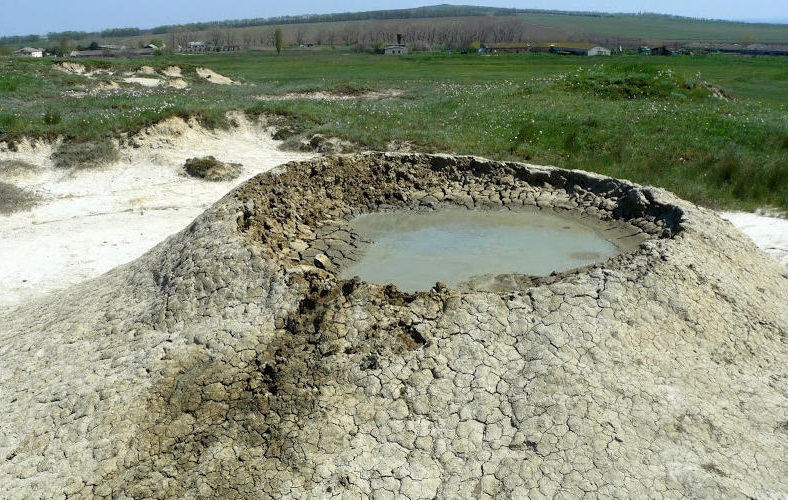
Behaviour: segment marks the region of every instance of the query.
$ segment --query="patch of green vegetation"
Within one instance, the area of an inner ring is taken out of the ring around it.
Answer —
[[[678,75],[672,70],[641,64],[622,66],[614,66],[596,65],[588,67],[582,67],[561,79],[560,84],[566,90],[582,92],[596,97],[611,98],[641,99],[648,98],[676,99],[699,98],[705,98],[709,96],[710,91],[694,79],[688,80]]]
[[[79,142],[73,141],[65,142],[59,146],[57,150],[52,154],[55,168],[80,169],[101,168],[119,160],[119,151],[114,141],[106,140]]]
[[[92,92],[88,78],[53,70],[51,61],[17,63],[0,57],[0,74],[23,72],[50,83],[36,87],[19,78],[17,90],[5,96],[0,111],[0,140],[11,141],[25,136],[66,137],[74,144],[103,144],[123,134],[133,133],[169,116],[196,117],[206,127],[226,127],[228,110],[241,110],[252,116],[265,116],[278,131],[277,137],[297,149],[310,137],[338,138],[364,149],[386,150],[390,143],[406,143],[415,150],[475,155],[582,169],[666,188],[683,197],[708,206],[747,209],[769,206],[788,211],[788,89],[784,59],[731,57],[565,57],[545,54],[480,56],[442,53],[428,53],[395,58],[342,51],[284,51],[278,57],[274,51],[165,57],[144,61],[159,70],[170,65],[179,66],[191,88],[182,90],[160,87],[149,89],[122,84],[120,90]],[[244,85],[217,85],[195,77],[196,67],[207,67]],[[116,76],[140,67],[141,61],[102,61]],[[62,162],[67,165],[99,154],[99,150],[78,152]],[[331,93],[343,99],[314,99],[303,92]]]
[[[8,183],[0,181],[0,214],[7,215],[24,210],[28,210],[36,205],[40,200],[40,196]]]

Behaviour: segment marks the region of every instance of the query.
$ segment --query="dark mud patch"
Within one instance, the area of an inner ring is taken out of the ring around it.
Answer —
[[[237,178],[243,172],[243,166],[238,163],[232,163],[219,161],[213,156],[191,158],[186,160],[184,166],[184,171],[190,176],[214,182],[227,181]]]

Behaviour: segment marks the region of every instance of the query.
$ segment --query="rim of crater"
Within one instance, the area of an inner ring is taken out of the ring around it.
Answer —
[[[587,225],[613,233],[613,237],[627,239],[619,254],[603,261],[546,276],[515,274],[497,276],[503,285],[485,291],[509,292],[524,287],[550,283],[587,272],[592,268],[616,269],[624,266],[639,254],[650,254],[649,242],[674,238],[684,230],[685,211],[663,190],[589,172],[467,156],[434,154],[369,152],[318,157],[310,160],[291,162],[249,180],[230,194],[235,201],[237,229],[269,254],[270,258],[281,265],[288,275],[335,284],[360,280],[340,278],[342,268],[361,257],[366,241],[353,231],[349,221],[361,214],[397,210],[431,211],[447,206],[479,210],[528,210],[535,208],[575,217]],[[390,289],[394,286],[363,282],[371,286]]]

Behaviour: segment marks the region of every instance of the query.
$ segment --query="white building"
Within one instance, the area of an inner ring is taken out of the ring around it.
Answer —
[[[43,48],[37,48],[25,47],[14,52],[14,56],[30,57],[37,58],[42,58],[45,52]]]
[[[589,49],[588,50],[588,56],[610,56],[611,54],[611,50],[604,47],[598,46],[596,46]]]
[[[408,55],[408,50],[407,46],[403,45],[390,45],[385,48],[384,53],[387,55]]]

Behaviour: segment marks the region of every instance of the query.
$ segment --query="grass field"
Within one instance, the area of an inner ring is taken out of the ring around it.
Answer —
[[[760,24],[718,21],[650,15],[601,15],[597,17],[559,14],[529,14],[522,16],[530,23],[571,34],[602,42],[606,39],[642,40],[649,43],[666,43],[673,40],[688,42],[693,41],[752,43],[756,41],[760,43],[785,43],[786,26],[774,24]]]
[[[361,149],[386,150],[392,142],[409,144],[414,150],[475,155],[590,170],[666,188],[706,206],[747,209],[767,206],[788,211],[788,60],[776,58],[708,57],[639,57],[585,58],[533,55],[469,56],[430,53],[399,58],[325,50],[319,51],[254,52],[235,55],[180,56],[129,61],[88,61],[87,65],[113,71],[89,78],[54,70],[51,62],[0,58],[0,140],[13,141],[25,136],[64,137],[68,143],[101,143],[173,115],[196,116],[207,126],[223,126],[225,111],[234,110],[273,117],[306,138],[316,133],[346,139]],[[159,67],[180,66],[190,89],[146,88],[121,83],[120,88],[97,88],[144,64]],[[195,77],[195,68],[205,66],[242,83],[223,87]],[[326,92],[358,98],[318,101],[297,93]],[[381,100],[363,98],[368,91],[398,91]]]

